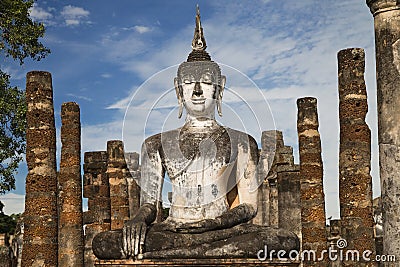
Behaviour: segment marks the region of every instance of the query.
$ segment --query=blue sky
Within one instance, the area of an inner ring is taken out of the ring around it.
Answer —
[[[366,73],[369,107],[367,121],[372,131],[372,173],[374,184],[374,196],[380,195],[377,155],[376,96],[373,19],[364,1],[276,0],[241,1],[236,0],[210,1],[127,1],[61,1],[37,1],[30,14],[35,20],[44,22],[47,28],[43,43],[51,49],[51,54],[40,62],[28,61],[23,67],[1,58],[0,66],[12,75],[12,84],[25,88],[25,74],[32,70],[46,70],[51,72],[53,77],[54,99],[58,136],[60,127],[60,107],[63,102],[74,101],[81,106],[82,138],[82,151],[105,150],[107,140],[125,138],[127,150],[138,151],[143,138],[153,133],[180,125],[184,120],[177,120],[173,82],[178,64],[186,60],[193,35],[196,3],[200,5],[202,23],[209,52],[213,60],[221,64],[222,71],[227,77],[227,90],[224,97],[223,116],[220,120],[223,124],[248,131],[258,140],[262,130],[277,129],[283,131],[286,145],[294,146],[295,158],[298,163],[296,122],[297,116],[296,98],[314,95],[318,100],[318,104],[324,164],[324,180],[327,215],[339,218],[338,189],[338,150],[339,144],[337,66],[336,54],[341,49],[360,46],[366,50]],[[21,212],[23,208],[24,182],[26,174],[25,162],[17,176],[17,190],[0,198],[6,204],[5,213]],[[129,103],[136,108],[125,111]],[[244,100],[246,105],[241,104],[239,100]]]

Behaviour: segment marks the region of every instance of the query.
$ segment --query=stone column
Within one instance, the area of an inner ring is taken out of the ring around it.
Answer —
[[[282,131],[272,130],[262,132],[262,151],[263,157],[266,157],[267,164],[264,163],[264,168],[263,173],[267,174],[266,180],[268,183],[268,191],[269,195],[268,197],[269,209],[268,207],[269,215],[269,223],[268,225],[277,227],[279,223],[278,197],[277,176],[277,163],[279,160],[280,151],[284,146],[283,140],[283,136]]]
[[[27,140],[26,157],[28,168],[28,174],[26,180],[26,190],[24,220],[24,242],[22,256],[22,266],[57,266],[58,252],[57,237],[58,239],[57,194],[56,155],[56,134],[54,116],[52,82],[51,74],[47,72],[37,71],[32,71],[27,74],[26,92],[27,106],[27,127],[26,136]]]
[[[129,220],[129,198],[127,181],[126,177],[127,165],[125,160],[123,142],[118,140],[107,141],[107,173],[109,181],[110,187],[111,220],[111,230],[122,229],[124,224],[124,220]]]
[[[308,97],[306,98],[301,98],[297,100],[298,112],[297,126],[299,143],[300,166],[301,210],[302,236],[302,250],[313,250],[317,252],[317,255],[321,255],[321,251],[327,249],[326,221],[325,214],[325,204],[323,186],[323,165],[321,155],[321,146],[320,135],[318,131],[319,126],[317,108],[317,98]],[[312,261],[304,260],[304,266],[327,266],[327,261]]]
[[[260,158],[259,162],[258,169],[259,180],[263,182],[259,185],[258,194],[258,211],[256,216],[253,220],[254,225],[255,224],[267,226],[270,225],[270,187],[269,182],[267,178],[269,176],[273,176],[275,168],[274,165],[274,161],[277,143],[282,135],[282,133],[278,131],[272,130],[262,132],[261,143]]]
[[[84,155],[84,181],[83,196],[88,199],[88,210],[84,214],[85,234],[84,267],[93,267],[96,259],[92,251],[92,241],[95,235],[102,232],[111,230],[110,223],[111,220],[110,215],[110,191],[108,177],[106,172],[107,170],[107,151],[97,151],[95,152],[86,152]]]
[[[289,165],[285,165],[277,166],[278,199],[279,221],[279,228],[285,229],[293,232],[298,235],[301,241],[301,216],[300,193],[300,180],[299,165]]]
[[[366,88],[364,79],[365,63],[365,57],[364,50],[360,48],[351,48],[342,50],[338,54],[338,74],[339,96],[340,139],[339,160],[339,191],[342,233],[342,237],[346,239],[348,244],[346,249],[360,251],[358,252],[369,250],[375,254],[374,235],[374,230],[372,194],[372,179],[370,175],[371,163],[370,165],[371,153],[371,135],[370,130],[365,120],[368,109]],[[343,266],[376,266],[373,262],[365,263],[361,261],[344,261]]]
[[[400,101],[400,5],[399,1],[393,0],[366,0],[374,17],[375,29],[376,62],[377,74],[378,127],[379,155],[380,166],[381,192],[383,207],[383,223],[384,227],[383,244],[383,250],[384,254],[395,255],[397,259],[400,259],[400,197],[399,199],[400,190]]]
[[[61,104],[61,118],[62,122],[61,131],[61,141],[62,145],[61,154],[60,169],[58,177],[59,195],[59,227],[58,240],[59,244],[58,253],[58,262],[60,267],[63,266],[67,267],[72,266],[83,266],[83,254],[84,250],[83,241],[82,195],[81,162],[81,137],[80,114],[80,109],[77,103],[71,102]]]
[[[329,246],[331,249],[331,251],[335,250],[339,251],[342,249],[337,246],[338,244],[338,240],[342,238],[341,233],[341,220],[330,220],[329,227],[328,236],[328,240]],[[330,259],[329,266],[330,267],[343,267],[342,262],[340,256],[338,257]]]

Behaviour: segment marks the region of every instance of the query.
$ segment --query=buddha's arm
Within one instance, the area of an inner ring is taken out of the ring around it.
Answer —
[[[238,166],[245,166],[245,168],[238,167],[238,172],[237,177],[240,179],[237,181],[237,185],[239,200],[239,204],[246,204],[252,206],[254,210],[254,217],[257,212],[257,201],[258,187],[259,185],[257,177],[257,167],[259,159],[259,153],[258,146],[256,142],[253,137],[249,136],[247,147],[249,149],[239,149],[238,158]]]
[[[141,175],[139,183],[141,189],[140,198],[140,202],[141,206],[146,203],[149,203],[157,206],[157,202],[161,200],[161,196],[164,176],[165,172],[163,167],[161,158],[159,150],[159,144],[158,140],[153,140],[150,138],[145,141],[142,146],[141,155]]]
[[[141,156],[141,176],[139,183],[141,190],[140,208],[131,220],[127,221],[124,225],[123,232],[123,246],[126,257],[141,255],[143,252],[143,248],[146,236],[147,226],[154,222],[157,212],[157,203],[161,198],[162,185],[163,185],[164,170],[162,166],[160,154],[156,145],[157,143],[146,140],[142,147]]]

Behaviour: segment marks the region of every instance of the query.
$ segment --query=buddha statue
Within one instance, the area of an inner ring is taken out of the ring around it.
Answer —
[[[180,65],[174,83],[179,106],[179,118],[186,109],[186,119],[183,127],[148,137],[143,144],[141,154],[141,176],[139,184],[141,188],[140,208],[137,213],[126,222],[123,229],[100,233],[93,239],[93,252],[99,259],[149,258],[257,258],[257,252],[267,246],[269,250],[299,250],[299,240],[295,234],[282,229],[255,225],[250,222],[257,212],[257,195],[259,182],[257,178],[257,166],[259,158],[258,146],[254,138],[246,133],[222,126],[215,120],[215,110],[222,117],[221,103],[226,79],[222,74],[218,64],[214,62],[206,51],[206,43],[201,25],[199,11],[197,7],[196,27],[192,44],[192,50],[187,60]],[[169,216],[164,222],[154,223],[157,211],[157,204],[161,197],[163,181],[167,173],[172,185],[172,198]],[[231,203],[234,198],[238,200],[236,204]]]

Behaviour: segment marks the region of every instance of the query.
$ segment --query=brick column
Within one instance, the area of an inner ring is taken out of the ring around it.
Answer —
[[[84,214],[85,234],[84,267],[93,267],[96,259],[92,251],[92,241],[95,235],[102,232],[111,230],[110,223],[110,191],[108,177],[106,172],[107,170],[107,151],[97,151],[95,152],[86,152],[84,155],[84,181],[83,196],[88,199],[88,210]]]
[[[301,241],[301,216],[300,193],[300,171],[299,165],[290,164],[277,166],[278,201],[279,219],[279,228],[285,229],[293,232],[298,235],[298,236]]]
[[[61,141],[62,145],[61,154],[60,169],[58,177],[59,195],[59,227],[58,240],[59,244],[58,255],[58,262],[60,267],[63,266],[67,267],[72,266],[83,266],[83,254],[84,250],[83,241],[82,195],[81,162],[81,139],[80,110],[79,105],[73,102],[62,103],[61,112],[61,118],[62,122],[61,131]]]
[[[300,168],[301,207],[302,239],[302,250],[313,250],[317,252],[316,255],[321,255],[321,251],[327,249],[327,243],[325,209],[325,204],[323,186],[323,165],[321,155],[321,146],[320,135],[318,131],[319,126],[317,108],[317,99],[309,97],[305,98],[301,98],[297,100],[298,112],[297,126],[299,142]],[[309,261],[305,260],[302,266],[319,266],[323,267],[327,266],[327,261]]]
[[[124,220],[129,220],[129,198],[127,181],[126,176],[127,165],[125,160],[123,142],[118,140],[107,141],[107,173],[109,181],[110,187],[111,218],[111,230],[122,229],[124,224]]]
[[[360,48],[351,48],[342,50],[338,54],[339,109],[340,129],[339,172],[339,191],[342,233],[342,237],[346,239],[348,245],[346,249],[355,250],[360,252],[368,250],[374,253],[371,258],[375,256],[372,192],[372,179],[370,175],[371,163],[370,165],[371,153],[371,135],[370,130],[365,121],[366,114],[368,110],[366,86],[364,79],[365,63],[364,59],[365,57],[364,50]],[[373,262],[364,263],[361,259],[360,261],[343,261],[343,266],[376,266]]]
[[[26,190],[24,220],[24,242],[22,256],[22,266],[57,266],[57,235],[58,224],[57,209],[57,188],[56,165],[56,133],[54,119],[52,81],[51,74],[47,72],[37,71],[32,71],[27,74],[26,92],[27,106],[27,129],[26,136],[27,140],[26,157],[28,168],[28,174],[26,180]]]
[[[383,254],[395,255],[398,261],[400,258],[400,197],[400,103],[400,5],[399,1],[393,0],[366,0],[374,17],[375,31],[376,63],[377,78],[378,124],[379,158],[380,164],[381,192],[383,208]]]

